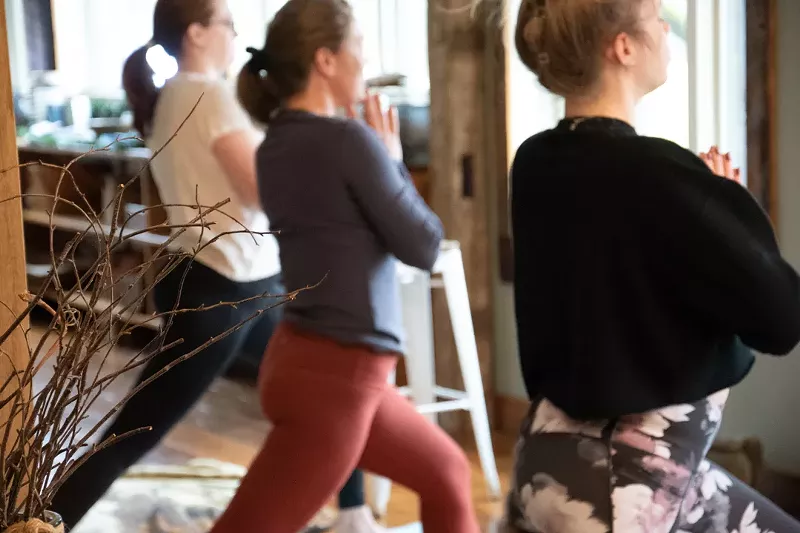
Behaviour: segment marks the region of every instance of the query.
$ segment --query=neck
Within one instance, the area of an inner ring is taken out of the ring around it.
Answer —
[[[285,108],[303,111],[314,114],[329,117],[336,115],[337,107],[332,97],[328,91],[319,87],[315,80],[310,79],[307,88],[303,91],[288,99],[285,104]]]
[[[606,117],[620,120],[632,125],[635,119],[635,104],[631,104],[619,102],[609,102],[600,100],[596,101],[575,100],[567,99],[565,107],[565,115],[567,118],[576,117]]]
[[[186,73],[202,74],[211,77],[218,77],[221,73],[208,62],[205,58],[199,57],[186,56],[180,58],[178,62],[179,72]]]
[[[608,90],[600,91],[596,94],[584,97],[567,98],[565,104],[565,114],[566,118],[596,116],[617,119],[633,125],[635,120],[635,109],[639,99],[629,91],[624,90],[620,87],[616,88],[620,90]]]

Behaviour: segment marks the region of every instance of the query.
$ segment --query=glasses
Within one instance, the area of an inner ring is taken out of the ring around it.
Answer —
[[[238,35],[233,20],[229,18],[225,18],[221,19],[212,19],[209,24],[217,24],[222,25],[226,27],[231,30],[234,35]]]

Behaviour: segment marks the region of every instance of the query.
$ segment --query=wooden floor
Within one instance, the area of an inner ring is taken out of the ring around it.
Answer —
[[[181,465],[194,458],[210,458],[246,466],[250,463],[268,431],[268,425],[261,415],[256,391],[253,386],[244,382],[221,377],[211,388],[197,405],[167,437],[160,446],[145,457],[143,463]],[[473,466],[472,487],[477,512],[485,531],[489,531],[490,525],[500,516],[502,504],[489,498],[476,454],[471,449],[471,443],[467,443],[466,448]],[[385,521],[388,526],[404,525],[419,520],[419,508],[416,496],[405,488],[394,485],[387,515]],[[121,399],[131,386],[135,376],[123,375],[99,398],[88,415],[87,426],[102,418],[115,403]],[[504,491],[507,486],[507,472],[509,472],[512,442],[509,438],[498,436],[494,442]],[[119,368],[124,360],[132,355],[125,350],[120,348],[106,364],[108,369]],[[38,380],[47,379],[47,368],[38,376]]]

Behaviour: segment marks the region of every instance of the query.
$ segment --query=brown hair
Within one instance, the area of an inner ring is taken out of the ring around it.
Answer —
[[[134,126],[142,136],[148,136],[159,92],[153,81],[154,72],[148,63],[146,56],[149,49],[159,44],[166,53],[177,59],[181,56],[184,36],[191,25],[197,23],[205,25],[210,24],[214,13],[214,0],[158,0],[155,6],[153,18],[153,38],[149,43],[135,51],[125,62],[122,75],[122,84],[134,116]]]
[[[252,56],[239,74],[237,89],[239,101],[253,119],[263,124],[268,124],[274,113],[286,100],[305,89],[310,70],[318,50],[324,48],[337,52],[348,36],[353,23],[353,10],[346,0],[288,0],[268,25],[265,46],[259,50],[249,48]]]
[[[522,61],[537,77],[543,87],[562,97],[583,95],[594,87],[601,73],[603,49],[610,44],[617,35],[624,32],[639,37],[640,10],[644,0],[522,0],[519,11],[515,34],[515,45]]]

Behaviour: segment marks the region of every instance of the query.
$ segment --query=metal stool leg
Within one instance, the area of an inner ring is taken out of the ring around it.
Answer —
[[[477,347],[471,313],[461,251],[456,249],[447,252],[441,271],[463,379],[470,406],[471,419],[482,468],[491,496],[499,497],[501,491],[484,393]]]

